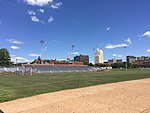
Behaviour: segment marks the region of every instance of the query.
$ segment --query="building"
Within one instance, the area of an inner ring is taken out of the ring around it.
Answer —
[[[136,57],[134,56],[127,56],[126,58],[128,63],[135,63],[136,59]]]
[[[97,48],[95,53],[94,60],[95,64],[102,64],[103,62],[103,51]]]
[[[32,64],[43,64],[43,61],[40,56],[32,62],[34,63]]]
[[[142,57],[137,57],[137,60],[150,60],[150,57],[148,56],[140,56]]]
[[[122,59],[118,59],[114,58],[115,59],[108,60],[108,64],[110,65],[116,63],[122,63]]]
[[[76,61],[79,62],[83,62],[84,65],[88,65],[89,63],[89,56],[87,55],[78,55],[80,56],[75,56],[74,59],[75,63]]]
[[[150,68],[150,59],[148,60],[137,60],[136,59],[135,64],[137,64],[139,67]]]
[[[79,66],[77,65],[83,65],[83,62],[75,61],[70,61],[62,59],[56,59],[46,60],[42,60],[39,56],[39,58],[34,60],[32,63],[32,64],[37,65],[35,64],[40,65],[53,65],[64,66],[75,65]]]
[[[138,65],[140,67],[146,67],[144,68],[148,67],[149,69],[150,65],[150,57],[148,56],[135,57],[133,56],[127,56],[127,62]]]

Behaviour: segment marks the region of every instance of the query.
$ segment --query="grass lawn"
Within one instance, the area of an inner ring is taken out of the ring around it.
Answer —
[[[150,69],[148,70],[149,69],[145,70],[135,69],[134,70],[122,71],[117,70],[113,70],[110,72],[96,72],[76,73],[64,73],[44,74],[39,74],[31,76],[29,75],[0,75],[0,102],[2,102],[30,96],[44,93],[53,92],[67,89],[71,89],[80,87],[84,87],[102,84],[117,82],[124,81],[140,79],[146,78],[150,78]]]

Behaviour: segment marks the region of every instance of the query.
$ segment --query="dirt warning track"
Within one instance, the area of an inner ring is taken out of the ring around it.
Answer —
[[[0,109],[6,113],[150,113],[150,78],[146,79],[138,80],[124,82],[114,83],[102,85],[94,86],[83,88],[68,90],[51,93],[43,94],[26,98],[16,100],[2,103],[0,103]]]

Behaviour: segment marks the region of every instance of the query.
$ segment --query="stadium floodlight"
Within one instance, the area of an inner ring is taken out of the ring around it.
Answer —
[[[40,40],[41,47],[42,46],[44,46],[45,42],[44,40]]]
[[[93,62],[95,68],[95,50],[97,49],[93,48]]]
[[[127,46],[124,46],[125,50],[125,67],[127,72],[127,59],[126,56],[127,58],[126,54],[126,50]]]
[[[17,66],[17,60],[19,59],[16,59],[16,68]]]
[[[71,45],[73,56],[73,62],[74,60],[74,51],[75,45]]]
[[[44,40],[40,40],[41,50],[41,55],[40,53],[42,59],[42,54],[44,51],[44,47],[45,41]]]

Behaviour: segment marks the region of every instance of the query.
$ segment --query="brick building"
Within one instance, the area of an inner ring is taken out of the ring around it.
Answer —
[[[88,65],[89,63],[89,56],[87,55],[78,55],[80,56],[75,56],[74,59],[75,63],[76,61],[80,62],[83,62],[84,65]]]

